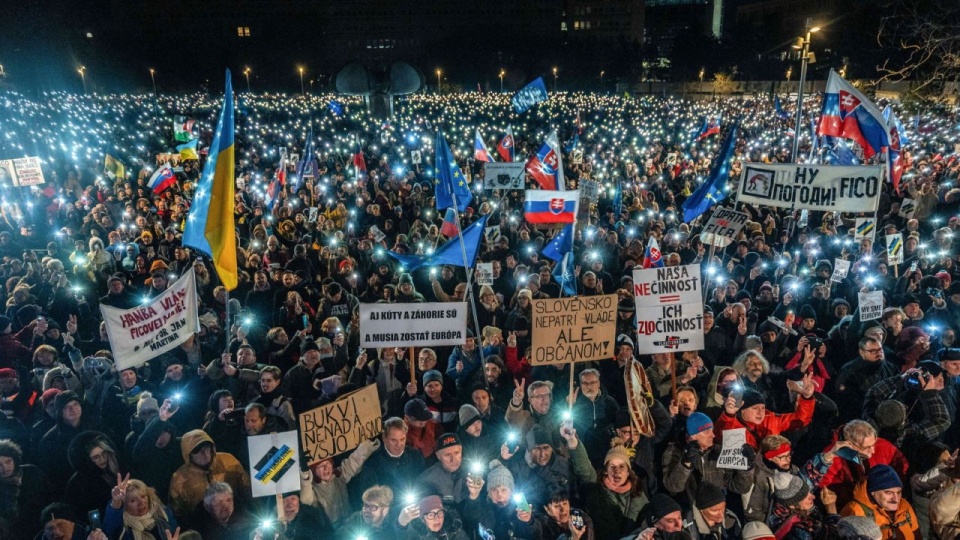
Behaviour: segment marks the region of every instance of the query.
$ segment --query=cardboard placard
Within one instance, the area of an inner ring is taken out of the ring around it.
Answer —
[[[464,344],[466,339],[467,302],[439,302],[435,303],[360,304],[360,345],[367,348],[396,347],[456,346]]]
[[[532,366],[560,364],[613,358],[615,352],[616,322],[618,299],[616,294],[597,296],[578,296],[555,299],[538,299],[533,301],[532,312],[532,356],[529,360]]]
[[[250,460],[249,471],[251,481],[252,497],[272,496],[279,492],[299,491],[300,485],[299,472],[300,468],[299,447],[297,430],[247,437]]]
[[[840,283],[847,277],[851,263],[847,260],[837,258],[834,260],[833,273],[831,277],[832,282]]]
[[[884,299],[882,291],[869,291],[871,292],[858,293],[858,301],[860,312],[860,321],[866,321],[873,320],[881,318],[884,308]]]
[[[726,247],[733,241],[745,225],[749,217],[748,214],[728,209],[720,208],[716,208],[699,236],[703,242],[708,245],[714,245],[718,247]]]
[[[746,444],[746,428],[737,428],[735,429],[729,429],[722,432],[722,449],[717,462],[717,468],[721,469],[742,470],[749,470],[751,466],[748,460],[744,455],[742,449],[744,444]]]
[[[300,435],[301,446],[310,464],[355,449],[362,442],[378,435],[382,430],[381,407],[376,384],[372,384],[342,397],[332,403],[310,410],[299,415]]]
[[[637,353],[646,354],[700,350],[704,348],[703,321],[702,285],[699,265],[643,269],[635,268],[633,273],[637,320]]]

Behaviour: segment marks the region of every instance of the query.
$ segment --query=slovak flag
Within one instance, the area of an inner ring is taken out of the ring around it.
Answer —
[[[512,127],[508,127],[505,135],[498,145],[497,150],[504,162],[513,162],[515,153],[515,143],[512,131]]]
[[[457,236],[459,233],[459,228],[456,213],[453,207],[446,208],[445,216],[440,229],[441,234],[449,238]]]
[[[281,186],[285,186],[286,182],[287,174],[287,154],[281,154],[281,158],[276,173],[276,177],[279,181]]]
[[[159,193],[172,186],[176,183],[176,177],[172,169],[169,164],[165,164],[157,169],[149,179],[148,186],[154,193]]]
[[[580,195],[580,191],[559,191],[537,190],[527,190],[524,205],[525,218],[527,222],[537,224],[574,223],[577,217]]]
[[[708,120],[705,118],[699,134],[696,140],[698,141],[703,139],[712,135],[716,135],[720,133],[720,127],[719,123],[716,118],[712,118]]]
[[[283,188],[280,185],[279,179],[275,178],[268,186],[265,192],[266,201],[268,210],[272,212],[278,201],[281,192]]]
[[[823,100],[822,112],[817,134],[850,139],[858,143],[864,152],[864,157],[868,159],[881,151],[884,147],[889,146],[889,137],[887,128],[881,112],[872,102],[852,85],[840,77],[835,71],[831,70],[828,79]]]
[[[903,146],[910,143],[904,132],[905,128],[889,105],[883,110],[883,114],[888,130],[890,159],[889,168],[890,177],[895,191],[899,194],[899,183],[906,165],[903,153]]]
[[[557,133],[554,129],[547,138],[537,154],[531,157],[526,164],[526,172],[531,175],[541,188],[545,190],[565,190],[565,184],[562,161]]]
[[[488,150],[479,132],[479,128],[475,132],[475,151],[474,160],[482,162],[493,162],[494,160]]]
[[[651,236],[650,237],[647,244],[642,266],[644,269],[653,268],[661,268],[665,266],[662,259],[662,254],[660,250],[658,242],[655,237]]]
[[[364,153],[360,144],[358,140],[356,147],[356,151],[353,156],[353,164],[358,172],[367,170]]]

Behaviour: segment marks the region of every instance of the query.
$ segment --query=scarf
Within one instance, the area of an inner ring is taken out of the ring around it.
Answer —
[[[613,485],[608,477],[604,477],[603,482],[604,487],[610,491],[615,493],[621,495],[628,493],[632,488],[632,482],[629,481],[622,486],[617,486]]]
[[[155,540],[155,538],[149,531],[156,527],[156,521],[152,512],[149,512],[143,516],[135,517],[125,511],[123,513],[123,520],[124,528],[128,530],[132,533],[134,540]]]

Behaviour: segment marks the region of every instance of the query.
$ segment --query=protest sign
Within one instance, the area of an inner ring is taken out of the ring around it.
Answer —
[[[525,162],[485,162],[483,166],[484,172],[484,184],[483,189],[490,190],[500,189],[515,190],[519,190],[524,189],[525,175]]]
[[[891,235],[886,235],[887,261],[887,265],[897,265],[903,263],[903,244],[902,233],[898,233]]]
[[[751,465],[743,453],[743,447],[746,442],[745,436],[746,432],[746,428],[737,428],[722,431],[722,449],[717,461],[717,468],[721,469],[744,470],[749,470]]]
[[[884,300],[882,291],[871,291],[864,293],[858,293],[858,300],[860,311],[860,321],[866,321],[878,319],[882,316],[884,308]]]
[[[427,346],[462,345],[466,339],[467,302],[440,302],[442,303],[386,304],[360,304],[360,345],[367,348],[382,347],[423,347]]]
[[[618,298],[616,294],[596,296],[578,296],[555,299],[538,299],[533,301],[532,312],[532,356],[529,360],[532,366],[557,364],[608,359],[613,357],[616,334],[616,317]]]
[[[199,331],[195,274],[190,270],[150,302],[134,308],[125,310],[101,304],[100,308],[118,371],[138,366],[178,346]]]
[[[27,157],[7,160],[0,160],[0,185],[5,185],[17,187],[24,187],[44,184],[45,180],[42,170],[40,159],[37,157]]]
[[[477,263],[476,268],[476,284],[481,286],[484,285],[493,285],[494,278],[493,277],[493,262],[487,263]]]
[[[485,227],[484,231],[484,235],[488,244],[493,243],[498,241],[500,237],[500,226],[498,225],[493,226]]]
[[[579,185],[581,192],[581,196],[583,199],[587,199],[592,202],[596,202],[599,197],[599,182],[592,180],[582,180]]]
[[[898,215],[901,217],[908,219],[913,219],[916,208],[916,203],[914,199],[909,198],[905,198],[901,203],[900,208]]]
[[[737,235],[743,228],[749,217],[746,213],[738,212],[733,210],[721,208],[717,208],[713,213],[701,232],[700,237],[703,242],[708,245],[714,245],[718,247],[725,247],[730,244]]]
[[[635,268],[633,272],[637,322],[637,353],[645,354],[699,350],[703,349],[703,309],[701,289],[702,285],[699,265],[645,269]]]
[[[831,279],[832,282],[840,283],[848,274],[851,262],[846,260],[838,258],[834,260],[833,273]]]
[[[299,415],[300,435],[300,443],[309,464],[355,449],[360,443],[377,435],[382,431],[381,409],[376,384],[371,384],[355,392],[350,393],[331,403],[311,410]]]
[[[318,207],[310,207],[308,210],[308,223],[315,223],[318,217],[319,209]]]
[[[582,164],[583,160],[584,154],[582,149],[576,148],[571,153],[571,162],[574,164]]]
[[[300,486],[299,471],[300,471],[299,444],[296,430],[284,432],[247,437],[250,460],[249,472],[251,479],[252,497],[272,496],[279,493],[299,490]]]
[[[877,208],[882,180],[881,165],[871,166],[842,166],[748,163],[743,168],[737,201],[777,207],[839,212],[874,212]]]
[[[418,165],[422,163],[422,154],[420,150],[413,150],[415,151],[411,151],[411,164]]]
[[[876,219],[872,218],[857,218],[855,228],[855,240],[858,242],[863,239],[868,239],[873,243],[876,231]]]
[[[379,229],[376,225],[371,225],[369,230],[373,235],[374,241],[378,243],[382,242],[386,238],[386,234]]]
[[[542,101],[546,101],[548,98],[546,87],[542,77],[539,77],[515,93],[511,99],[511,103],[516,114],[521,114],[527,111],[531,107]]]

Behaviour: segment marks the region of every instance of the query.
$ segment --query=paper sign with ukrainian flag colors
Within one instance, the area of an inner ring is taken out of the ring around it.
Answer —
[[[901,264],[903,261],[903,242],[902,233],[897,233],[892,235],[886,235],[887,253],[887,265]]]
[[[248,437],[248,447],[250,459],[250,466],[249,473],[252,479],[251,485],[253,497],[270,496],[280,493],[299,490],[299,463],[298,440],[296,431],[283,432]]]
[[[855,228],[855,240],[859,242],[860,240],[865,239],[872,241],[874,240],[876,229],[876,219],[872,218],[857,218]]]
[[[233,95],[230,70],[227,69],[223,106],[198,186],[194,194],[183,237],[184,245],[195,248],[211,257],[216,271],[224,287],[229,291],[236,288],[238,280],[236,245],[236,232],[234,220],[235,164],[234,139],[235,135]]]

